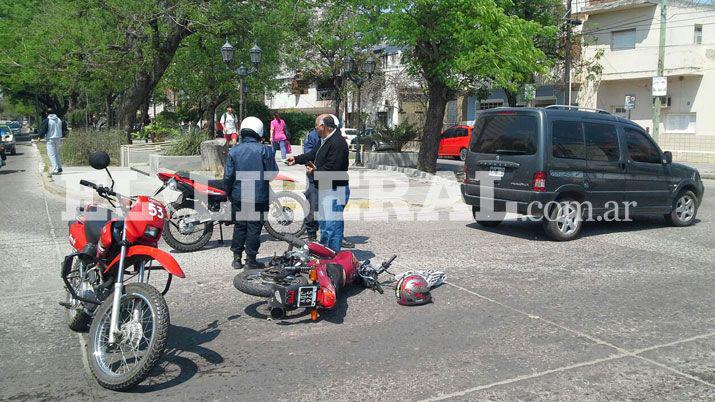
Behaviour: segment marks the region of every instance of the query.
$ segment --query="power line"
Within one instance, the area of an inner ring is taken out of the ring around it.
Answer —
[[[630,26],[634,27],[643,26],[649,26],[652,24],[638,24],[637,23],[655,20],[655,17],[647,17],[647,18],[627,20],[625,21],[620,21],[614,25],[591,29],[583,33],[593,33],[601,31],[605,31],[624,26]],[[691,12],[686,12],[676,13],[670,16],[667,20],[669,22],[680,22],[688,20],[698,19],[703,18],[714,18],[715,14],[706,17],[700,16],[687,19],[673,20],[674,17],[678,15],[683,15],[688,14],[699,13],[702,11],[695,11]],[[715,9],[711,10],[715,12]],[[636,24],[638,25],[630,25],[632,24]]]
[[[648,18],[640,21],[635,21],[628,23],[595,29],[581,32],[582,35],[603,33],[607,33],[613,29],[622,27],[626,29],[642,27],[652,27],[652,21],[656,20],[652,18]],[[676,23],[688,21],[701,20],[708,17],[704,17],[700,16],[699,17],[695,17],[677,20],[668,21],[672,23]],[[651,21],[651,23],[645,24],[629,25],[635,22],[643,22],[646,21]],[[688,24],[686,25],[681,25],[669,26],[669,28],[674,28],[691,26]],[[703,25],[712,25],[714,22],[700,24]],[[646,31],[654,30],[656,28],[651,28]],[[714,14],[711,18],[715,18]]]

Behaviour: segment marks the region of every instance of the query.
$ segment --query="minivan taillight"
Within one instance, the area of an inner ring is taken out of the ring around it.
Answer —
[[[547,176],[546,172],[542,171],[536,171],[533,177],[532,190],[538,192],[544,192],[546,189],[546,180]]]

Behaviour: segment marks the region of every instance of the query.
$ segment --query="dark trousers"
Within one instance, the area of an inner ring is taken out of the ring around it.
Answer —
[[[307,215],[305,219],[306,228],[308,235],[312,236],[316,235],[319,227],[318,223],[315,218],[315,214],[317,210],[318,202],[318,190],[314,182],[311,177],[308,177],[307,184],[307,188],[304,194],[309,204],[309,210]]]
[[[264,221],[264,215],[268,208],[268,204],[244,204],[244,214],[241,214],[242,208],[242,203],[233,201],[232,204],[232,217],[234,221],[234,228],[231,249],[234,253],[241,253],[245,250],[248,257],[253,259],[257,256],[260,245],[260,237]]]

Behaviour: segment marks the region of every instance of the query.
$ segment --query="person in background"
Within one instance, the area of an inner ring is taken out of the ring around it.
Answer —
[[[322,114],[316,119],[315,129],[320,138],[320,146],[306,153],[294,157],[290,156],[287,160],[289,165],[293,165],[297,163],[306,165],[308,173],[315,173],[314,183],[318,189],[318,203],[320,239],[320,243],[336,252],[341,250],[344,233],[344,227],[343,212],[350,196],[348,169],[349,161],[349,152],[347,143],[339,132],[339,121],[336,116],[329,114]]]
[[[316,241],[319,226],[315,218],[315,214],[317,210],[318,200],[318,191],[314,181],[314,176],[312,172],[306,172],[307,180],[306,179],[307,186],[304,194],[309,204],[309,210],[305,220],[307,233],[309,241]],[[315,149],[320,146],[320,138],[316,130],[314,129],[309,132],[303,145],[303,153],[310,154]]]
[[[256,260],[260,244],[260,236],[263,225],[265,212],[268,211],[270,190],[269,183],[277,174],[278,169],[275,159],[275,152],[268,146],[262,145],[260,141],[263,135],[263,124],[258,118],[251,116],[241,121],[241,142],[230,150],[226,160],[223,180],[225,191],[229,193],[232,206],[232,218],[234,222],[234,229],[231,249],[233,253],[233,261],[232,265],[234,269],[259,269],[265,266]],[[245,249],[247,256],[245,267],[241,260]]]
[[[223,128],[223,133],[227,144],[231,145],[235,144],[238,140],[237,119],[236,115],[234,114],[232,105],[229,104],[226,108],[226,112],[221,116],[220,123]]]
[[[60,150],[62,138],[66,136],[67,130],[67,125],[55,114],[53,109],[49,108],[47,111],[47,116],[40,125],[38,132],[40,138],[46,138],[46,143],[48,156],[52,165],[51,175],[58,175],[63,172],[60,157]]]
[[[287,155],[289,152],[288,148],[289,146],[285,121],[279,117],[278,112],[274,112],[274,118],[270,124],[270,140],[273,145],[275,150],[280,149],[282,158],[281,161],[286,160]]]

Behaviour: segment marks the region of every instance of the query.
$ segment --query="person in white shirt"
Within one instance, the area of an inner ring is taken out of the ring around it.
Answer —
[[[238,134],[236,125],[237,119],[236,115],[233,112],[233,107],[229,104],[226,109],[226,112],[221,116],[220,122],[223,128],[223,132],[226,142],[232,145],[236,143],[238,139]]]

